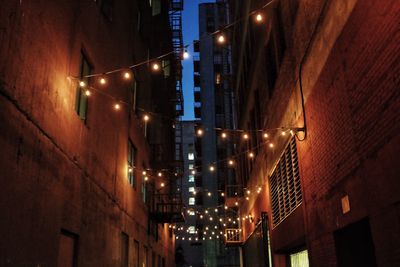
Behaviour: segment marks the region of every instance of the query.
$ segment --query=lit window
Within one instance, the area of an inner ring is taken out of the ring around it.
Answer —
[[[190,211],[189,214],[190,216],[194,216],[195,215],[195,211]]]
[[[308,255],[308,251],[306,250],[305,250],[292,254],[290,254],[290,266],[295,267],[307,267],[309,266]]]
[[[188,228],[189,234],[195,234],[196,232],[195,226],[189,226]]]
[[[188,167],[189,170],[193,170],[194,166],[194,164],[189,164]]]
[[[195,198],[194,197],[190,197],[189,200],[189,205],[195,205]]]
[[[188,191],[189,189],[189,192],[194,192],[195,190],[195,188],[193,187],[189,187]]]
[[[135,188],[136,187],[135,170],[135,166],[137,150],[130,139],[128,141],[128,156],[127,154],[128,162],[128,180],[131,185]]]
[[[216,73],[215,76],[215,82],[217,85],[221,84],[221,74],[220,73]]]
[[[194,153],[188,153],[188,160],[194,160]]]
[[[86,92],[85,88],[78,86],[76,90],[76,98],[75,109],[80,118],[84,121],[86,120],[87,109],[88,101],[88,95],[84,93]],[[92,67],[84,54],[82,52],[81,56],[80,75],[80,80],[84,82],[84,84],[88,85],[89,81],[88,77],[85,76],[90,75],[92,68]]]
[[[188,180],[188,182],[195,182],[194,177],[194,175],[189,175]]]

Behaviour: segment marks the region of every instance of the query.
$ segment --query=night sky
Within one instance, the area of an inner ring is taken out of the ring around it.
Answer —
[[[184,44],[191,44],[193,40],[198,40],[198,4],[201,3],[212,2],[216,2],[211,0],[187,0],[184,2],[183,21],[183,34]],[[183,120],[194,120],[193,99],[193,46],[191,45],[188,50],[191,56],[188,60],[182,61],[183,67],[183,82],[184,104],[184,113]]]

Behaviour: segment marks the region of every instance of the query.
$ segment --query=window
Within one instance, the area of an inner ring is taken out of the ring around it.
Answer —
[[[60,239],[59,238],[58,258],[58,262],[57,266],[62,267],[75,267],[77,263],[77,257],[78,239],[78,235],[77,235],[65,230],[61,230]]]
[[[164,75],[165,78],[168,78],[170,76],[171,70],[171,65],[169,60],[162,60],[162,68]]]
[[[191,210],[190,209],[189,214],[190,216],[194,216],[195,215],[195,211]]]
[[[195,190],[195,188],[193,187],[189,187],[188,191],[190,192],[194,192]]]
[[[195,226],[189,226],[188,229],[189,234],[196,234],[196,231]]]
[[[129,259],[129,236],[125,233],[122,232],[121,235],[121,266],[124,267],[128,267]]]
[[[302,202],[302,197],[299,172],[298,161],[296,146],[296,142],[294,138],[292,138],[286,147],[273,172],[270,178],[270,183],[272,210],[273,225],[275,226],[281,222],[295,210]]]
[[[155,16],[160,14],[161,12],[161,0],[151,0],[149,1],[153,3],[150,3],[150,6],[152,6],[152,16]]]
[[[189,175],[188,178],[188,182],[195,182],[195,180],[194,175]]]
[[[139,251],[139,242],[136,240],[134,240],[134,256],[133,254],[134,259],[134,261],[133,259],[134,265],[132,266],[136,267],[139,267],[140,262]]]
[[[193,170],[194,166],[193,164],[189,164],[188,167],[189,170]]]
[[[137,150],[130,139],[128,141],[128,180],[131,185],[135,188],[136,188],[136,184],[135,173],[136,172],[135,167]]]
[[[195,198],[193,197],[189,197],[189,205],[195,205]]]
[[[219,73],[215,73],[215,84],[219,85],[220,83],[221,85],[221,74]]]
[[[194,160],[194,153],[188,153],[188,160]]]
[[[142,195],[142,199],[144,203],[147,203],[148,199],[147,183],[146,179],[147,177],[146,175],[142,175],[141,191]],[[144,168],[143,168],[144,170],[146,169]]]
[[[308,257],[308,253],[307,249],[296,253],[290,254],[290,267],[308,267],[309,265]]]
[[[147,246],[143,246],[144,253],[143,266],[148,267],[149,265],[149,252]]]
[[[138,88],[138,84],[135,78],[133,78],[133,81],[130,87],[130,103],[132,107],[133,110],[136,111],[136,93]]]
[[[77,89],[76,90],[76,96],[75,109],[80,118],[85,121],[87,116],[88,97],[86,94],[85,88],[78,85]],[[84,55],[82,51],[81,56],[80,75],[80,80],[83,81],[88,87],[89,82],[89,78],[84,76],[90,75],[91,71],[92,71],[92,67],[89,62],[85,55]]]

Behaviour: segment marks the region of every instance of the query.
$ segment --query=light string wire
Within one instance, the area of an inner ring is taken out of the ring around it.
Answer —
[[[271,0],[265,4],[261,7],[252,11],[247,15],[240,18],[234,21],[211,33],[208,33],[202,36],[197,40],[182,46],[182,50],[186,49],[191,46],[197,43],[201,42],[201,39],[214,36],[215,35],[223,33],[223,31],[227,30],[231,28],[235,25],[244,20],[252,16],[258,12],[264,9],[275,2],[277,0]],[[96,77],[107,75],[119,72],[130,69],[133,69],[146,64],[159,60],[168,56],[176,53],[176,50],[173,50],[158,56],[126,67],[122,67],[108,71],[100,73],[95,73],[82,76],[81,77],[71,76],[71,78],[78,79]]]

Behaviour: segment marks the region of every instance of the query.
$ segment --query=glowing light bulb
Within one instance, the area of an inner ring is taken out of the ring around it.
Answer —
[[[197,173],[195,172],[197,171],[193,170],[190,172],[194,175]]]
[[[216,212],[218,212],[218,209],[213,210]]]
[[[100,78],[100,82],[99,80],[100,84],[105,85],[107,82],[105,78],[104,77]]]
[[[224,192],[221,192],[221,196],[224,197],[225,196]]]
[[[249,197],[246,197],[247,202],[249,199]]]
[[[249,137],[247,133],[243,134],[243,139],[248,140]]]
[[[147,122],[148,120],[149,122],[150,117],[148,115],[144,115],[143,118],[143,120]]]
[[[228,206],[223,207],[225,208],[226,211],[228,208]]]
[[[188,59],[190,55],[189,54],[186,50],[185,50],[183,54],[183,59]]]
[[[250,158],[254,158],[254,153],[252,152],[250,152],[249,155]]]
[[[159,64],[157,63],[153,63],[152,68],[154,71],[158,71],[160,68]]]
[[[285,130],[284,132],[283,130],[281,133],[282,136],[285,136],[286,134]]]
[[[212,173],[215,169],[215,167],[214,166],[210,166],[209,169]]]
[[[144,178],[145,181],[148,181],[148,177],[146,175]]]
[[[228,164],[232,166],[234,163],[234,161],[232,160],[230,160],[229,159]]]
[[[218,43],[222,44],[225,43],[226,39],[225,41],[225,36],[221,34],[217,37],[217,39]]]
[[[158,172],[158,177],[162,177],[162,173],[160,172]]]
[[[247,190],[247,191],[248,196],[251,192],[250,190]]]
[[[197,135],[200,136],[204,135],[203,134],[203,130],[202,129],[198,129],[197,131]]]
[[[273,143],[269,143],[269,147],[272,148],[274,147],[274,144]]]
[[[221,136],[224,140],[227,136],[228,135],[224,132],[222,132]]]
[[[120,105],[119,104],[115,104],[114,107],[116,110],[120,110]]]
[[[165,183],[161,183],[160,186],[163,187],[165,186]]]
[[[125,71],[123,74],[124,79],[129,80],[130,80],[132,76],[130,72],[129,71]]]
[[[133,172],[133,168],[131,167],[129,167],[128,170],[129,173],[132,173]]]
[[[142,175],[146,175],[148,173],[146,171],[142,171]]]
[[[79,84],[80,87],[85,87],[86,85],[87,84],[83,81],[80,81]]]
[[[85,93],[86,96],[90,96],[91,94],[92,93],[88,90],[86,90]]]
[[[236,201],[235,204],[237,206],[240,204]]]
[[[261,22],[263,21],[263,17],[259,12],[255,17],[256,22],[260,23]]]
[[[211,192],[208,192],[207,196],[208,194],[209,198],[211,196]]]
[[[264,139],[267,139],[269,137],[268,133],[264,133],[263,136]]]

